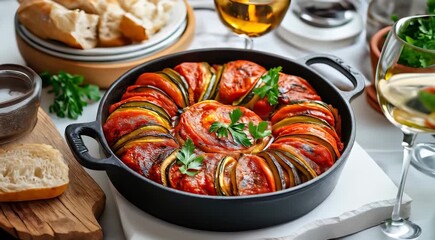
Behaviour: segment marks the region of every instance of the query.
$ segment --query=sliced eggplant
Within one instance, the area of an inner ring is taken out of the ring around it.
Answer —
[[[139,85],[149,85],[154,86],[160,89],[171,97],[174,101],[180,108],[184,108],[190,105],[190,104],[187,92],[183,85],[174,80],[164,73],[162,72],[154,73],[148,72],[140,75],[134,84]]]
[[[288,159],[288,158],[278,151],[270,149],[268,149],[267,152],[272,155],[274,156],[277,161],[285,171],[284,172],[284,176],[288,178],[284,179],[286,180],[286,188],[294,187],[295,186],[301,184],[301,180],[300,179],[299,174],[296,168]]]
[[[135,111],[142,112],[143,114],[144,119],[145,117],[146,116],[150,116],[157,120],[159,124],[168,129],[171,129],[171,121],[166,118],[161,117],[157,112],[149,109],[144,108],[132,107],[125,107],[123,108],[119,108],[111,113],[108,117],[106,121],[107,122],[108,121],[114,116],[118,113],[121,112]]]
[[[282,107],[272,115],[271,120],[273,125],[284,119],[292,116],[301,115],[308,115],[320,118],[324,120],[329,123],[333,127],[335,127],[336,120],[335,117],[328,106],[324,103],[320,101],[299,101],[301,102],[296,102]]]
[[[171,122],[171,117],[164,108],[161,107],[151,102],[147,101],[129,101],[119,106],[118,108],[127,108],[129,107],[134,108],[134,107],[147,109],[155,112],[161,116],[161,117],[166,119],[169,122]]]
[[[165,68],[161,71],[164,73],[174,80],[175,81],[181,84],[185,89],[187,91],[189,87],[187,82],[185,78],[177,72],[171,68]]]
[[[112,150],[115,152],[127,142],[131,140],[136,139],[143,137],[152,135],[157,136],[166,135],[170,133],[168,129],[160,125],[149,124],[141,127],[127,134],[120,137],[115,143],[112,147]]]
[[[162,184],[165,186],[169,186],[169,171],[171,167],[177,160],[177,154],[179,150],[175,150],[164,160],[162,162],[160,166],[161,180]]]
[[[119,156],[123,154],[126,150],[132,147],[137,144],[150,143],[159,142],[163,142],[168,140],[169,139],[174,140],[174,142],[176,142],[174,138],[170,135],[169,134],[165,135],[147,136],[145,136],[137,139],[133,139],[129,141],[128,141],[120,148],[114,153],[118,156]]]
[[[309,180],[314,178],[318,176],[316,172],[311,165],[303,156],[297,153],[293,147],[285,145],[277,144],[272,144],[270,148],[280,152],[295,166],[298,171],[302,173],[301,180]]]
[[[276,157],[272,155],[267,152],[268,151],[264,151],[259,153],[256,155],[261,157],[266,161],[270,168],[274,177],[276,186],[276,191],[281,190],[286,188],[286,183],[283,169],[279,163],[275,158]]]
[[[285,118],[280,121],[276,123],[272,126],[272,130],[276,130],[282,127],[295,123],[306,123],[304,122],[310,123],[314,123],[324,125],[330,127],[331,127],[331,125],[323,119],[307,114],[300,114],[302,115],[297,115]]]

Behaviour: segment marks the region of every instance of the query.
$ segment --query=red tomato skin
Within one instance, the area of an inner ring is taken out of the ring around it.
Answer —
[[[219,92],[218,99],[220,103],[226,104],[230,104],[239,99],[252,89],[254,85],[261,76],[266,72],[265,68],[255,63],[249,61],[243,60],[239,60],[235,61],[229,62],[225,65],[224,71],[221,78],[219,86]]]

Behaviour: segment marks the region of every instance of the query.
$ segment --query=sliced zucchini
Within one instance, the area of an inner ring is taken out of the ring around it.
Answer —
[[[225,68],[225,65],[218,65],[220,66],[215,66],[211,68],[211,70],[215,75],[216,77],[211,89],[210,96],[206,99],[215,100],[217,97],[219,92],[218,87],[219,86],[222,75]]]
[[[237,160],[233,157],[229,156],[225,156],[219,163],[216,169],[215,178],[215,189],[217,194],[223,196],[233,196],[237,195],[237,188],[235,176],[235,172],[237,163]]]
[[[167,119],[168,122],[171,122],[171,118],[170,116],[165,109],[151,102],[147,101],[129,101],[131,102],[127,102],[119,106],[118,108],[125,108],[130,107],[134,108],[134,107],[147,109],[155,112],[161,116],[163,118]]]
[[[147,72],[141,74],[138,78],[135,83],[137,85],[150,85],[160,89],[172,98],[178,107],[183,108],[188,107],[190,103],[189,101],[187,92],[183,85],[175,80],[171,78],[166,74],[162,72],[156,72],[158,73],[151,72]]]
[[[139,128],[131,132],[120,137],[115,143],[112,147],[112,150],[116,152],[119,148],[123,146],[126,142],[131,140],[140,138],[145,136],[149,136],[151,134],[170,134],[169,130],[164,127],[160,125],[156,125],[150,124],[151,125],[146,125]]]
[[[209,99],[210,96],[215,82],[216,80],[216,75],[215,73],[211,71],[211,68],[209,64],[204,62],[202,64],[201,62],[201,67],[205,69],[206,75],[205,83],[202,83],[206,85],[203,91],[199,97],[198,100],[198,102]]]
[[[303,174],[304,175],[300,176],[302,181],[307,180],[313,179],[313,178],[317,177],[317,173],[315,171],[305,159],[304,157],[299,154],[295,152],[293,148],[287,145],[275,145],[272,149],[273,149],[280,152],[295,166],[297,170]]]
[[[277,192],[279,190],[285,189],[286,185],[283,169],[279,163],[275,158],[276,157],[272,155],[267,152],[264,151],[257,154],[257,155],[265,160],[272,172],[275,182]]]
[[[170,77],[167,73],[163,72],[157,72],[161,77],[168,81],[170,81],[177,86],[177,87],[181,92],[185,105],[188,106],[190,105],[188,90],[188,88],[186,88],[184,83],[180,80],[179,79]]]
[[[272,126],[272,130],[276,130],[282,127],[295,123],[314,123],[327,126],[331,128],[332,128],[329,123],[324,120],[320,118],[315,117],[308,114],[305,114],[301,115],[297,115],[290,117],[285,118],[282,120],[276,123]]]
[[[123,108],[119,108],[112,112],[108,117],[106,121],[107,122],[112,116],[116,115],[116,113],[123,111],[139,111],[144,113],[144,115],[148,115],[153,117],[157,120],[158,120],[161,125],[166,128],[169,129],[171,128],[171,123],[170,119],[169,121],[165,118],[161,117],[157,112],[149,109],[134,107],[125,107]]]
[[[284,135],[277,138],[277,140],[283,138],[287,137],[285,136],[299,137],[297,138],[309,139],[315,141],[324,146],[329,150],[333,157],[334,161],[341,155],[337,148],[331,145],[329,142],[318,136],[310,134],[292,134],[290,135]]]
[[[163,185],[165,186],[169,186],[169,171],[172,165],[176,162],[177,158],[178,149],[176,149],[164,160],[162,162],[160,166],[161,180]]]
[[[125,151],[132,147],[136,144],[150,143],[167,141],[169,139],[173,139],[171,135],[168,134],[166,135],[146,136],[136,139],[131,140],[126,142],[122,147],[118,149],[115,153],[117,156],[121,156]]]
[[[237,106],[243,105],[244,106],[249,107],[247,108],[252,108],[255,103],[257,100],[258,102],[259,98],[257,95],[254,94],[254,89],[260,86],[262,82],[261,77],[257,79],[256,83],[252,85],[252,86],[242,97],[235,101],[233,101],[232,105]],[[257,96],[256,101],[254,102],[250,100],[253,100],[255,96]],[[250,107],[248,105],[249,102],[252,106]]]
[[[268,148],[267,152],[275,157],[275,158],[280,165],[285,171],[284,172],[284,176],[287,177],[286,180],[286,188],[288,188],[301,184],[301,181],[297,170],[293,164],[281,153],[275,150],[269,149]]]
[[[177,72],[171,68],[165,68],[161,71],[164,73],[168,75],[168,76],[182,85],[187,92],[189,87],[187,82],[184,77]]]

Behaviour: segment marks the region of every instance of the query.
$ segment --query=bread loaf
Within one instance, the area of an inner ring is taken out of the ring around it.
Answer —
[[[99,16],[94,14],[88,14],[80,10],[70,10],[55,2],[47,0],[37,0],[33,1],[25,1],[18,7],[18,19],[27,29],[39,37],[45,39],[51,39],[63,42],[72,47],[83,49],[87,49],[95,47],[97,44],[97,39],[96,30],[98,23]]]
[[[62,154],[56,149],[49,145],[41,144],[20,144],[7,149],[0,148],[0,202],[11,201],[23,201],[45,199],[56,197],[63,193],[66,189],[69,183],[68,172],[68,167],[64,161]]]

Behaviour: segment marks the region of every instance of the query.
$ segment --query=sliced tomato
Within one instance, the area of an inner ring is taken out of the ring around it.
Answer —
[[[337,157],[343,149],[343,144],[334,129],[318,124],[312,123],[295,123],[282,127],[275,131],[275,137],[278,138],[281,136],[292,135],[303,134],[314,135],[322,138],[328,142],[334,147],[334,152],[338,152]]]
[[[280,73],[278,84],[279,97],[278,99],[281,104],[289,104],[296,101],[307,100],[321,100],[321,98],[310,84],[306,80],[302,78],[297,76]]]
[[[205,93],[210,83],[210,81],[214,74],[210,70],[211,68],[209,64],[205,62],[184,62],[174,67],[174,70],[183,76],[186,80],[189,86],[189,94],[193,94],[194,102],[198,102],[202,100]]]
[[[153,165],[159,158],[159,156],[163,154],[167,154],[168,151],[172,151],[178,148],[178,144],[174,140],[170,138],[154,138],[150,140],[145,138],[143,139],[137,139],[129,142],[123,147],[122,151],[117,151],[117,156],[128,166],[135,171],[144,176],[147,177],[149,176],[149,171]]]
[[[275,108],[272,106],[270,104],[267,100],[267,98],[263,98],[263,99],[258,100],[254,105],[252,109],[255,113],[259,115],[262,119],[266,120],[270,118],[269,117],[273,112]]]
[[[265,160],[258,156],[254,155],[247,155],[242,156],[238,161],[235,174],[238,192],[239,195],[251,195],[255,194],[266,193],[276,191],[276,186],[273,174]]]
[[[324,120],[334,127],[336,123],[335,118],[333,114],[329,108],[325,103],[317,101],[300,101],[302,102],[293,103],[289,105],[284,106],[274,113],[271,119],[272,125],[280,121],[285,118],[297,115],[308,115],[323,119]]]
[[[337,134],[335,130],[331,127],[327,125],[310,122],[301,122],[297,123],[294,123],[283,126],[279,128],[272,129],[272,133],[274,137],[278,138],[283,135],[286,135],[294,133],[302,133],[314,131],[326,132],[329,134],[327,137],[332,136],[335,141],[333,142],[331,141],[332,144],[336,144],[338,148],[340,151],[343,149],[343,145],[340,138]],[[324,135],[323,133],[322,136]]]
[[[156,125],[160,125],[168,129],[170,128],[170,126],[166,119],[161,118],[158,114],[152,111],[146,109],[134,108],[125,108],[127,109],[117,110],[111,113],[106,121],[103,126],[103,131],[109,146],[112,146],[120,137],[133,131],[143,126],[152,124]]]
[[[295,136],[285,136],[287,137],[280,138],[275,141],[276,144],[280,143],[292,146],[297,149],[306,157],[310,159],[317,164],[320,168],[320,173],[323,173],[333,165],[335,161],[335,154],[326,147],[320,143],[314,140],[306,139]]]
[[[200,155],[204,157],[200,170],[198,170],[197,175],[191,176],[184,174],[181,177],[177,182],[177,185],[171,187],[184,191],[198,194],[209,195],[217,195],[215,184],[215,177],[218,163],[226,156],[222,154],[210,153],[205,153],[205,154]]]
[[[113,104],[110,108],[110,112],[116,109],[118,104],[119,105],[123,103],[134,100],[144,100],[152,102],[160,106],[166,110],[171,117],[178,115],[178,108],[173,99],[166,94],[161,90],[155,87],[151,86],[134,85],[128,87],[125,93],[124,93],[120,102]]]
[[[189,105],[188,93],[185,91],[184,87],[170,79],[167,75],[156,73],[147,72],[140,75],[134,84],[139,85],[149,85],[157,87],[171,97],[174,101],[180,108],[184,108]]]
[[[218,138],[215,132],[211,134],[210,129],[211,125],[215,122],[220,122],[226,124],[231,124],[229,113],[239,107],[243,114],[238,122],[245,124],[245,128],[243,131],[252,142],[253,139],[248,129],[248,123],[251,122],[255,125],[262,121],[255,113],[248,109],[243,107],[230,106],[221,104],[219,102],[207,100],[191,106],[181,115],[178,123],[174,130],[175,134],[183,139],[191,138],[195,145],[195,146],[205,152],[226,153],[233,151],[245,153],[249,153],[261,151],[269,141],[271,137],[266,137],[249,147],[246,147],[236,142],[230,134],[226,137],[222,138]]]
[[[245,60],[239,60],[235,61],[229,62],[225,65],[221,78],[219,88],[218,99],[221,103],[226,104],[231,104],[238,100],[250,91],[262,75],[266,72],[265,68],[253,62]]]

